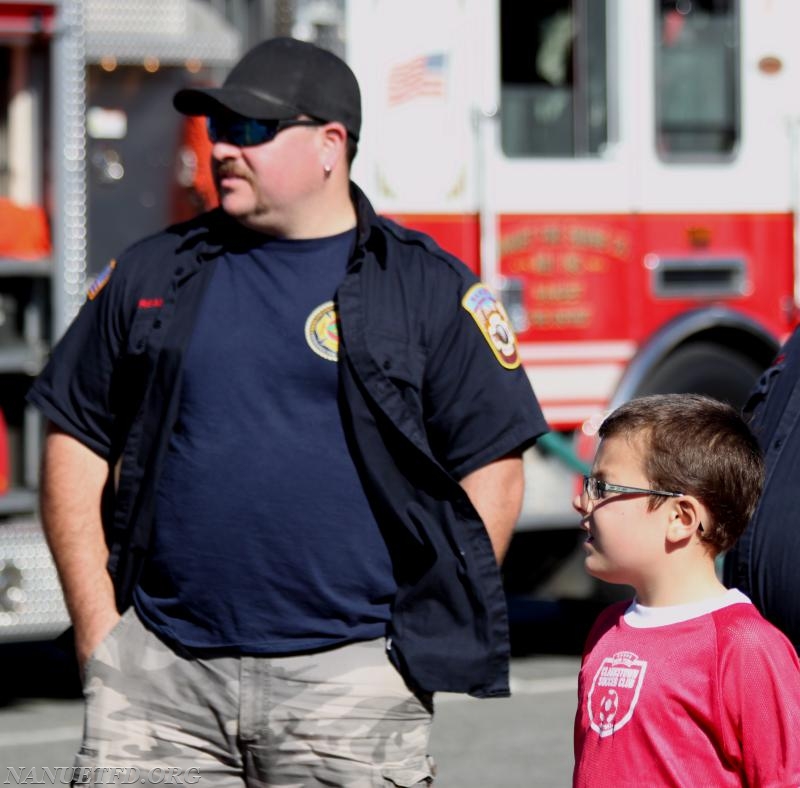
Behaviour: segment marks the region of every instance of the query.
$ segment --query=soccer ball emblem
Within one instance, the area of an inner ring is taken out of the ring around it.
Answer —
[[[619,706],[619,696],[616,690],[610,689],[601,699],[599,704],[598,715],[600,722],[603,727],[608,727],[612,726],[617,714]]]

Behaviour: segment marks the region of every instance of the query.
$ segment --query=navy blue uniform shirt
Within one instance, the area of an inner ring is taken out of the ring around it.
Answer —
[[[547,429],[500,306],[467,268],[428,238],[377,216],[356,186],[351,187],[358,218],[357,242],[335,300],[338,317],[338,403],[348,446],[375,518],[384,530],[398,584],[386,638],[389,655],[410,686],[426,691],[466,692],[480,697],[508,695],[509,647],[505,597],[489,536],[458,480],[495,460],[528,447]],[[150,544],[155,489],[178,412],[184,356],[205,290],[220,254],[253,243],[244,229],[219,210],[135,244],[94,282],[85,305],[30,391],[29,398],[50,420],[107,459],[112,470],[102,503],[118,608],[128,607]]]
[[[762,494],[750,523],[725,560],[725,579],[727,585],[737,587],[747,594],[765,617],[786,634],[800,654],[800,484],[797,479],[800,466],[800,327],[784,345],[773,364],[762,376],[745,406],[744,413],[765,455],[765,479]]]
[[[133,599],[138,613],[147,626],[170,644],[196,649],[272,655],[321,649],[385,636],[396,589],[390,556],[348,451],[337,404],[336,337],[332,299],[344,276],[356,234],[353,230],[330,237],[296,240],[265,237],[249,251],[218,257],[185,357],[179,419],[174,428],[157,488],[152,547]]]

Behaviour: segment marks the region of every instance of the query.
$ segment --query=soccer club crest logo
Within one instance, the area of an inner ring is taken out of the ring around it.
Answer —
[[[336,361],[338,357],[339,335],[338,319],[333,301],[328,301],[315,308],[308,317],[305,326],[305,335],[308,345],[316,354],[329,361]]]
[[[472,286],[462,298],[462,305],[474,319],[500,364],[507,369],[514,369],[521,365],[515,336],[504,308],[487,287],[482,282]]]
[[[602,737],[612,735],[630,721],[639,698],[648,663],[638,659],[637,655],[629,652],[619,652],[610,657],[605,658],[594,676],[587,700],[587,710],[591,728]]]

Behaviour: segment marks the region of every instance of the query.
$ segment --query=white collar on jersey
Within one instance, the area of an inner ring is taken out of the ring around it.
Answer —
[[[724,595],[709,598],[698,601],[680,605],[660,607],[649,607],[641,605],[634,599],[624,614],[624,619],[627,624],[636,628],[648,628],[668,625],[690,620],[716,611],[731,605],[744,603],[751,604],[749,598],[737,589],[728,589]]]

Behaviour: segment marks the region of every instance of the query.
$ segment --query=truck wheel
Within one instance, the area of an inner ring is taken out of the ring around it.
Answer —
[[[694,393],[703,394],[728,403],[739,410],[743,406],[762,370],[752,359],[727,347],[705,342],[697,342],[680,347],[663,362],[641,387],[637,395],[668,393]]]

